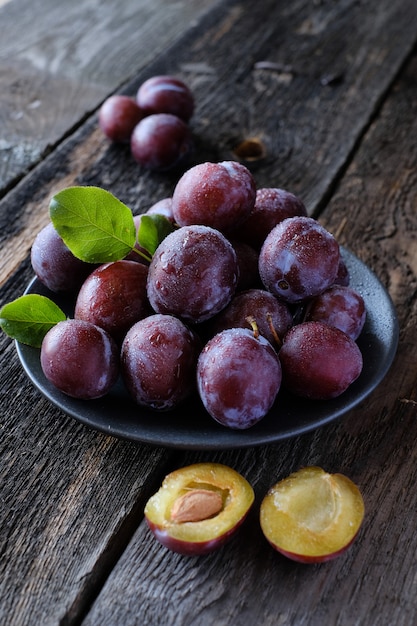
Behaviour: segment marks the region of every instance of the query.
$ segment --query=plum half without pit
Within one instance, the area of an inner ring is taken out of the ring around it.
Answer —
[[[306,563],[318,563],[328,561],[344,553],[356,538],[364,517],[364,502],[358,486],[344,475],[337,473],[331,474],[319,467],[311,466],[303,468],[272,486],[262,501],[260,509],[260,524],[264,535],[272,547],[285,556],[295,561]]]
[[[166,476],[160,488],[147,502],[144,513],[146,521],[155,538],[164,546],[174,552],[190,556],[200,556],[218,549],[231,539],[246,518],[254,502],[254,491],[246,479],[234,469],[218,463],[198,463],[175,470]]]

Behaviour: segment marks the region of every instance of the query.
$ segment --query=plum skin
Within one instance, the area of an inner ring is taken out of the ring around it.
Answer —
[[[198,323],[205,321],[217,313],[228,304],[235,292],[239,276],[239,270],[236,254],[231,244],[220,231],[203,225],[193,225],[179,228],[165,237],[156,250],[149,267],[147,283],[147,293],[150,304],[156,312],[176,315],[187,322]]]
[[[233,528],[231,528],[220,536],[208,541],[194,542],[190,542],[173,537],[167,529],[163,529],[146,518],[147,525],[159,543],[173,552],[186,556],[203,556],[218,550],[232,539],[244,522],[249,512],[249,510],[236,524]]]
[[[363,358],[360,349],[353,339],[339,329],[318,321],[306,321],[292,327],[285,335],[279,355],[282,368],[283,384],[289,391],[297,395],[317,400],[327,400],[341,395],[360,375],[363,367]]]
[[[217,333],[207,342],[199,356],[197,364],[197,387],[204,406],[211,417],[221,425],[234,429],[246,429],[253,426],[266,416],[277,396],[281,385],[282,373],[280,362],[277,353],[267,339],[261,335],[255,337],[254,331],[243,328],[230,328]]]
[[[136,101],[139,107],[148,114],[161,113],[169,113],[177,116],[185,122],[189,121],[193,114],[195,105],[193,93],[186,83],[174,76],[168,75],[156,75],[144,81],[140,86],[136,95]]]
[[[186,171],[177,182],[172,197],[172,209],[175,220],[180,226],[187,226],[195,224],[200,224],[212,227],[224,233],[229,233],[236,229],[239,224],[248,217],[255,202],[256,192],[256,185],[252,174],[245,166],[233,161],[225,161],[218,163],[205,162],[195,165]]]
[[[161,314],[152,314],[137,322],[130,328],[126,334],[121,347],[121,372],[126,388],[137,404],[161,411],[172,409],[192,394],[195,388],[195,371],[198,354],[201,348],[199,337],[180,320],[174,316]]]
[[[96,265],[85,262],[75,257],[66,245],[56,230],[51,221],[46,226],[42,228],[36,236],[31,249],[31,262],[33,270],[40,281],[52,292],[75,293],[79,290],[82,284],[87,277],[96,267]]]
[[[128,96],[124,95],[115,94],[106,99],[99,110],[99,126],[108,139],[117,143],[129,143],[134,127],[146,116],[145,112],[141,110],[134,99]]]
[[[245,478],[235,470],[223,464],[203,462],[190,465],[176,470],[167,475],[158,491],[151,496],[146,504],[144,514],[146,522],[156,540],[169,550],[186,556],[198,556],[210,553],[220,548],[233,538],[246,519],[253,505],[255,497],[253,488]],[[207,486],[224,494],[224,507],[218,514],[211,518],[195,522],[175,523],[170,518],[170,511],[176,499],[187,490]]]
[[[148,273],[148,267],[144,264],[124,259],[102,264],[89,275],[82,285],[76,298],[74,316],[75,318],[91,322],[103,328],[113,336],[116,341],[120,343],[131,326],[137,321],[150,314],[152,310],[148,301],[146,291],[146,285]]]
[[[260,278],[266,289],[270,291],[276,296],[288,303],[296,303],[304,301],[321,293],[333,284],[337,276],[340,259],[340,249],[338,243],[331,233],[322,226],[313,218],[302,216],[287,217],[272,229],[267,236],[260,250],[258,262]]]
[[[85,400],[100,398],[107,394],[116,382],[120,371],[119,352],[116,342],[105,330],[87,321],[70,319],[58,323],[47,332],[42,343],[40,357],[41,368],[46,378],[58,389],[67,395]]]
[[[145,168],[156,171],[166,171],[183,164],[190,155],[194,147],[194,140],[190,128],[183,120],[176,116],[168,113],[155,113],[143,118],[134,128],[130,140],[131,154],[136,161]]]

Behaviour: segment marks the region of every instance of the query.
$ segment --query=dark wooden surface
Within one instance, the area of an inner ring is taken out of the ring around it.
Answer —
[[[211,452],[168,449],[118,440],[85,427],[55,408],[35,389],[22,370],[13,341],[1,334],[0,433],[0,623],[7,625],[50,625],[117,626],[150,625],[237,626],[248,623],[271,626],[414,625],[417,620],[416,581],[417,543],[416,297],[417,279],[417,14],[414,0],[328,1],[284,0],[203,2],[138,1],[57,3],[46,0],[12,0],[0,3],[0,145],[1,305],[20,295],[32,276],[28,253],[35,234],[48,220],[48,201],[53,193],[74,183],[104,186],[138,212],[172,191],[176,176],[142,172],[125,150],[107,144],[97,127],[96,109],[107,94],[120,90],[133,94],[142,79],[157,73],[174,73],[189,82],[198,102],[192,125],[197,141],[196,161],[230,159],[239,140],[255,135],[263,140],[268,155],[252,169],[258,186],[282,186],[300,195],[314,215],[377,274],[394,300],[401,328],[397,356],[384,381],[363,403],[338,421],[302,436],[276,444],[242,450]],[[304,566],[283,559],[268,546],[258,524],[259,504],[270,484],[309,463],[346,474],[360,486],[367,506],[364,523],[357,541],[345,555],[325,565]],[[252,513],[236,539],[216,553],[195,559],[172,554],[153,541],[143,519],[143,506],[169,470],[200,460],[224,462],[241,472],[253,484],[257,498]]]

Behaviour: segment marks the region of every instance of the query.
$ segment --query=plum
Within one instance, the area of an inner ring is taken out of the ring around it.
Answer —
[[[219,163],[206,162],[197,164],[186,171],[178,181],[172,196],[172,210],[176,222],[181,226],[200,224],[212,227],[226,233],[235,230],[240,223],[248,218],[255,202],[256,192],[256,183],[250,171],[243,165],[233,161],[224,161]]]
[[[136,96],[136,101],[140,109],[144,111],[148,114],[161,113],[169,113],[177,116],[187,123],[194,112],[195,103],[193,94],[189,86],[180,79],[174,76],[166,75],[157,75],[151,77],[143,82],[138,89]]]
[[[237,230],[236,235],[259,251],[266,237],[274,227],[288,217],[301,216],[307,216],[307,210],[302,200],[289,191],[278,188],[261,188],[256,191],[255,204],[249,216]]]
[[[119,374],[119,351],[116,343],[110,335],[103,329],[89,322],[81,320],[68,319],[58,323],[47,332],[42,343],[40,357],[41,368],[47,380],[63,393],[69,396],[85,400],[100,398],[107,394],[116,382]]]
[[[153,314],[135,323],[126,334],[121,349],[121,373],[127,389],[137,404],[157,410],[165,410],[172,409],[195,391],[195,374],[198,355],[201,348],[199,337],[179,319],[171,315]]]
[[[155,537],[163,546],[177,553],[193,556],[203,555],[218,549],[233,537],[247,516],[254,502],[254,491],[248,481],[234,469],[220,463],[197,463],[175,470],[166,476],[160,488],[147,502],[144,513],[147,524]]]
[[[321,293],[335,282],[338,273],[340,260],[340,251],[338,243],[331,233],[322,226],[313,218],[302,216],[294,216],[285,219],[274,227],[267,236],[260,251],[258,263],[260,276],[265,288],[281,299],[289,303],[297,303],[315,296]]]
[[[213,335],[227,328],[251,328],[251,319],[255,320],[260,334],[262,334],[276,349],[280,344],[280,340],[293,324],[292,315],[289,308],[285,303],[280,301],[271,293],[263,289],[249,289],[240,292],[234,296],[229,304],[218,314],[211,320],[210,325]]]
[[[108,332],[120,343],[131,326],[137,321],[149,315],[152,311],[147,297],[146,288],[148,269],[146,265],[128,260],[119,260],[101,265],[90,274],[81,287],[76,299],[74,317],[93,323],[103,328]]]
[[[330,560],[344,553],[357,536],[363,520],[365,510],[363,498],[357,485],[344,475],[337,473],[331,474],[319,467],[312,466],[303,468],[272,486],[262,501],[260,509],[260,521],[262,532],[272,547],[285,556],[296,561],[306,563],[318,563]]]
[[[106,99],[103,103],[99,111],[98,119],[100,128],[107,138],[116,143],[128,143],[135,127],[147,114],[139,107],[134,99],[126,95],[114,94]]]
[[[76,293],[86,278],[96,267],[96,265],[85,262],[74,256],[62,239],[50,221],[36,236],[31,249],[31,261],[32,267],[38,279],[52,292]]]
[[[295,325],[285,334],[279,356],[282,369],[282,383],[289,391],[296,395],[313,399],[324,400],[334,398],[342,394],[361,374],[363,367],[363,357],[360,349],[353,339],[341,330],[319,321],[306,321]]]
[[[358,338],[363,328],[366,317],[366,309],[364,300],[358,292],[349,286],[335,284],[314,298],[307,304],[305,316],[305,321],[320,321],[340,329],[355,341]]]
[[[150,264],[147,285],[148,298],[155,312],[175,315],[188,322],[195,323],[205,321],[216,314],[228,304],[235,292],[239,275],[239,271],[236,254],[231,244],[220,231],[203,225],[192,225],[179,228],[167,235],[157,248]]]
[[[197,383],[199,394],[204,406],[211,417],[221,425],[234,429],[246,429],[252,427],[265,417],[271,408],[278,394],[281,384],[282,372],[278,355],[267,339],[260,334],[245,328],[228,328],[216,334],[207,342],[199,356],[197,364]]]
[[[176,116],[168,113],[156,113],[143,118],[134,128],[130,140],[131,153],[134,159],[146,169],[160,171],[168,170],[181,164],[190,156],[194,146],[194,141],[190,128],[183,120]]]

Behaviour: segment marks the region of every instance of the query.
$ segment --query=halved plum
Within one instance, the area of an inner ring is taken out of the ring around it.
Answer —
[[[218,549],[233,537],[247,516],[254,502],[254,491],[246,479],[232,468],[218,463],[197,463],[174,471],[166,476],[160,488],[147,502],[144,513],[148,525],[157,540],[170,550],[186,555],[203,555]]]
[[[271,487],[261,503],[260,512],[260,522],[263,533],[272,547],[285,556],[293,560],[305,563],[317,563],[330,560],[345,552],[355,539],[362,523],[365,511],[363,498],[358,487],[347,477],[339,473],[331,474],[318,467],[311,466],[299,470]]]

